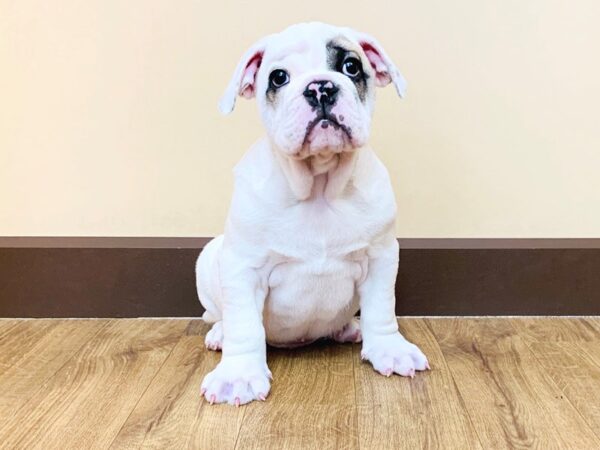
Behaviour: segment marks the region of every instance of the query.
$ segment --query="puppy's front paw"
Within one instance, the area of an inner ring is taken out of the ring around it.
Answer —
[[[370,361],[376,371],[386,376],[396,373],[400,375],[414,377],[416,371],[422,371],[429,368],[429,364],[425,356],[418,347],[405,339],[398,333],[390,335],[372,337],[364,340],[363,348],[361,354],[362,359]]]
[[[223,358],[216,368],[205,376],[201,386],[201,393],[209,403],[227,403],[238,406],[256,400],[265,400],[269,392],[272,375],[265,362],[261,358],[254,355],[237,355]]]

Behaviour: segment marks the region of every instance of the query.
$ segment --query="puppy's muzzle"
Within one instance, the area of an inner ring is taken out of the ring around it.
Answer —
[[[309,105],[314,108],[321,108],[324,110],[328,107],[334,105],[337,99],[337,95],[339,91],[339,87],[329,80],[315,80],[308,84],[303,93],[304,96]]]

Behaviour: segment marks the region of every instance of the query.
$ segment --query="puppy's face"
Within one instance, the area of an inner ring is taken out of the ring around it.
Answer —
[[[339,152],[363,146],[368,138],[371,113],[374,96],[374,87],[372,70],[360,47],[342,34],[323,36],[300,35],[296,33],[282,41],[275,41],[266,49],[257,79],[257,98],[262,118],[272,140],[280,150],[291,156],[301,158],[325,151]]]
[[[293,25],[279,34],[268,36],[251,48],[242,59],[231,83],[221,102],[221,108],[225,113],[233,109],[236,93],[245,97],[257,97],[259,110],[269,136],[277,149],[290,157],[302,159],[319,153],[352,151],[365,145],[369,136],[370,122],[375,96],[375,86],[383,86],[393,81],[402,96],[406,83],[374,38],[346,28],[341,28],[319,23]]]

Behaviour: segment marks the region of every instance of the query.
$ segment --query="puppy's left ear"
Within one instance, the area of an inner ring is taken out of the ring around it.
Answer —
[[[407,82],[391,60],[378,41],[373,37],[365,33],[354,32],[358,43],[361,46],[375,73],[375,80],[376,86],[381,87],[387,86],[391,82],[393,83],[399,96],[402,98],[405,97]]]
[[[219,109],[224,114],[228,114],[232,112],[235,106],[236,98],[238,95],[247,98],[251,98],[255,96],[255,92],[256,76],[259,69],[269,36],[261,39],[248,49],[241,58],[227,87],[219,103]]]

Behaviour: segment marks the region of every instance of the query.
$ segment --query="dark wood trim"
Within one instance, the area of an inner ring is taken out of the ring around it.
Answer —
[[[207,237],[103,237],[93,236],[71,237],[42,237],[34,236],[4,237],[0,236],[0,248],[122,248],[126,249],[137,248],[146,248],[150,249],[163,248],[181,248],[202,249],[211,238]]]
[[[600,248],[570,249],[552,248],[538,249],[401,249],[399,272],[396,285],[397,315],[600,315]]]
[[[186,248],[201,249],[211,238],[209,237],[174,237],[82,236],[78,237],[46,236],[0,236],[0,248]],[[408,249],[568,249],[600,249],[600,238],[399,238],[401,248]]]
[[[406,249],[511,249],[600,249],[600,238],[493,238],[408,238],[404,239],[400,238],[400,247]]]
[[[194,261],[209,238],[97,237],[0,237],[0,317],[195,317],[203,313],[195,292]],[[600,239],[441,239],[401,239],[400,264],[396,289],[398,315],[600,315]]]

